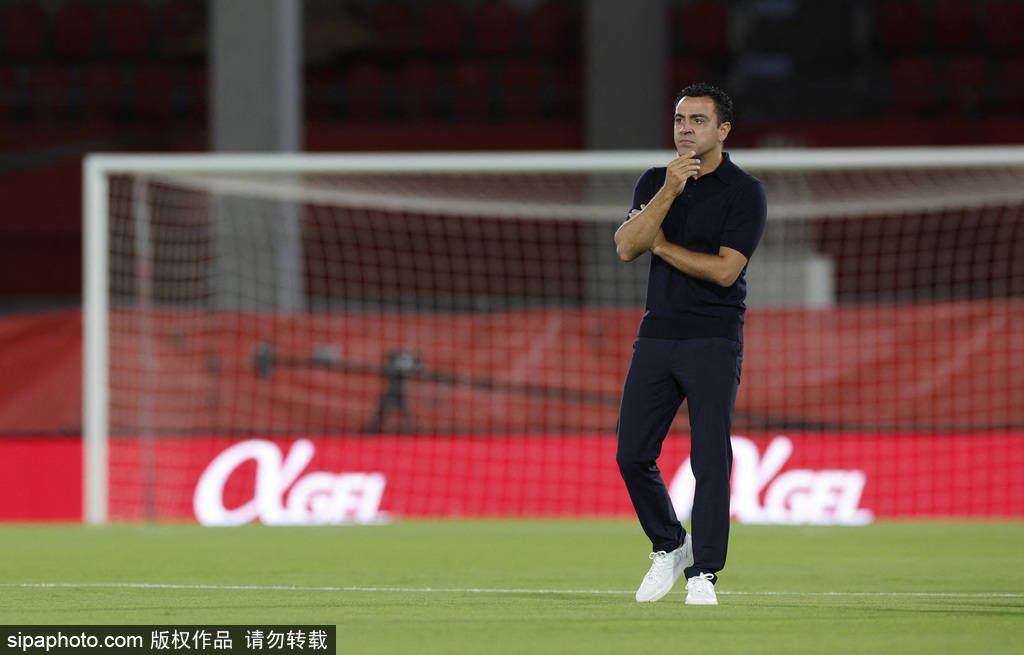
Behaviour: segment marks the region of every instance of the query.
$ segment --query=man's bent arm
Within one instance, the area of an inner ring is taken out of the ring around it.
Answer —
[[[632,260],[651,249],[656,237],[661,233],[662,223],[676,196],[663,185],[650,201],[638,213],[634,214],[619,227],[615,233],[614,238],[617,253],[620,259],[627,262]]]
[[[731,286],[739,276],[747,262],[747,258],[738,251],[724,246],[720,247],[718,255],[698,253],[668,242],[659,231],[651,252],[675,268],[688,275],[726,287]]]

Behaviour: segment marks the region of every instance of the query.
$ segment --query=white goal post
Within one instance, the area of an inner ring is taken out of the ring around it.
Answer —
[[[145,183],[173,184],[217,198],[251,198],[294,205],[306,203],[399,211],[412,207],[426,214],[568,220],[609,224],[622,219],[629,208],[632,181],[649,167],[663,165],[675,156],[669,151],[632,151],[624,152],[394,153],[372,154],[89,154],[83,165],[83,412],[84,518],[90,525],[108,522],[110,408],[111,248],[112,179],[142,181],[124,212],[132,214],[133,257],[143,256],[148,246],[148,214],[151,203]],[[1024,146],[975,146],[967,147],[822,149],[770,149],[729,151],[735,162],[756,176],[780,176],[768,186],[770,221],[802,222],[823,215],[840,221],[843,217],[884,216],[894,212],[926,212],[950,208],[966,210],[1024,204]],[[566,203],[547,193],[533,200],[528,191],[507,197],[495,192],[460,194],[449,187],[435,193],[429,184],[414,186],[406,196],[382,194],[378,187],[365,188],[323,181],[348,176],[387,176],[397,181],[411,176],[616,175],[622,184],[601,185]],[[828,306],[836,301],[832,285],[809,279],[809,288],[800,292],[805,306]],[[830,269],[831,263],[809,254],[806,263],[809,278]],[[825,180],[808,181],[807,174],[836,173]],[[787,265],[765,253],[765,266]],[[608,253],[614,257],[614,247],[608,242]],[[293,245],[301,249],[299,236]]]

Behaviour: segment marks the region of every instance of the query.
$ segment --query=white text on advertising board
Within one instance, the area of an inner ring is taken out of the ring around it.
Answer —
[[[731,514],[741,523],[785,524],[862,525],[873,522],[873,512],[859,507],[867,476],[861,470],[793,469],[780,473],[793,451],[793,442],[785,436],[776,436],[761,455],[752,439],[733,436],[732,443],[734,457],[731,492]],[[669,489],[673,504],[680,519],[685,521],[691,515],[694,499],[695,482],[688,458],[677,470]]]
[[[305,525],[378,522],[386,518],[379,509],[386,481],[382,473],[349,472],[335,473],[313,471],[300,476],[314,456],[314,446],[309,440],[301,439],[295,442],[285,457],[277,444],[264,440],[254,439],[238,443],[221,452],[202,473],[194,493],[193,506],[197,521],[206,526],[234,526],[256,521],[269,525]],[[224,491],[228,480],[238,467],[249,460],[255,460],[256,472],[253,496],[240,506],[230,509],[225,506]]]

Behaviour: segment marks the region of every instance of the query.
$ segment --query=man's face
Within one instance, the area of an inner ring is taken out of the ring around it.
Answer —
[[[730,123],[719,123],[714,101],[709,97],[684,97],[676,105],[674,120],[674,140],[678,156],[683,156],[692,151],[696,152],[696,157],[700,158],[709,152],[721,147],[731,127]]]

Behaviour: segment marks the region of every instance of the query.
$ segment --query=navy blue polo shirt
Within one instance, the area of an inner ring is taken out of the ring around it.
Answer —
[[[688,181],[683,191],[672,204],[661,226],[667,241],[695,252],[718,255],[720,245],[735,249],[750,259],[765,229],[767,213],[765,192],[760,181],[731,162],[724,152],[722,162],[713,172]],[[746,292],[745,267],[734,283],[727,287],[686,275],[652,253],[644,314],[638,332],[639,337],[674,339],[720,337],[741,342]],[[649,202],[665,182],[666,167],[648,169],[636,182],[633,198],[634,210]]]

